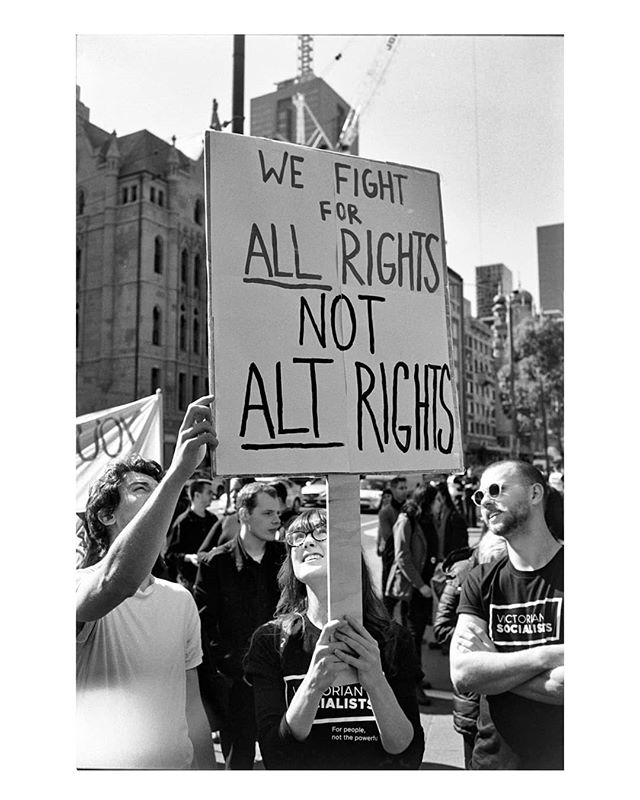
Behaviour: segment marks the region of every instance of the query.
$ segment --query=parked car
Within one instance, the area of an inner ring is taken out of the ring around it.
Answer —
[[[303,505],[308,506],[316,506],[325,507],[327,499],[327,484],[325,478],[313,478],[301,488],[302,500]]]
[[[387,483],[386,479],[375,476],[366,476],[360,480],[360,507],[362,511],[377,512],[380,508],[382,493]]]

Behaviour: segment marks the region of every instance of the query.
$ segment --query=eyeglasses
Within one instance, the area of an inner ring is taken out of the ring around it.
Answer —
[[[285,541],[292,547],[297,547],[303,544],[308,534],[310,533],[313,539],[319,542],[327,540],[327,531],[326,527],[319,527],[321,528],[300,529],[287,531],[285,535]]]
[[[503,489],[503,485],[493,483],[488,486],[486,493],[492,498],[497,498],[501,494]],[[478,506],[481,506],[485,493],[485,491],[481,490],[477,490],[477,491],[473,493],[472,498],[473,502]]]

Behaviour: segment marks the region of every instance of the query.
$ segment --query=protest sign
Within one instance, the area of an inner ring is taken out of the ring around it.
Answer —
[[[439,179],[435,172],[283,143],[208,130],[205,143],[208,222],[211,381],[220,443],[215,455],[217,474],[284,474],[461,471],[463,462],[458,411],[448,328],[448,293]]]
[[[111,460],[124,458],[134,452],[162,464],[163,435],[162,414],[162,395],[159,390],[156,394],[124,405],[84,415],[76,418],[76,512],[83,512],[86,504],[89,489]]]

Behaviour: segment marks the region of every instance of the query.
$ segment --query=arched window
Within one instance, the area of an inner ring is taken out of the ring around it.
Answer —
[[[180,350],[186,350],[186,317],[184,311],[184,305],[181,308],[181,313],[179,323],[179,346]]]
[[[180,275],[181,283],[186,285],[187,281],[188,273],[188,253],[186,249],[181,250]]]
[[[194,222],[202,227],[203,221],[203,205],[202,201],[199,197],[195,202],[194,211]]]
[[[200,352],[200,343],[199,322],[196,310],[193,322],[193,352],[197,354]]]
[[[161,313],[159,306],[155,306],[153,310],[152,338],[152,344],[157,346],[161,345],[161,322],[162,318]]]
[[[199,291],[201,287],[201,258],[199,254],[196,254],[194,261],[194,288]]]
[[[84,214],[85,204],[85,193],[83,189],[79,189],[77,193],[77,212],[76,212],[78,216]]]
[[[154,272],[158,274],[162,274],[163,270],[163,242],[161,236],[156,236],[154,244]]]

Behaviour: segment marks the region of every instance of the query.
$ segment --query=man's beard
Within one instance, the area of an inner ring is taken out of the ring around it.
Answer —
[[[489,530],[493,533],[500,536],[508,536],[523,525],[529,519],[530,513],[530,508],[524,504],[514,509],[506,511],[501,511],[500,516],[493,521],[489,520],[487,523]]]

